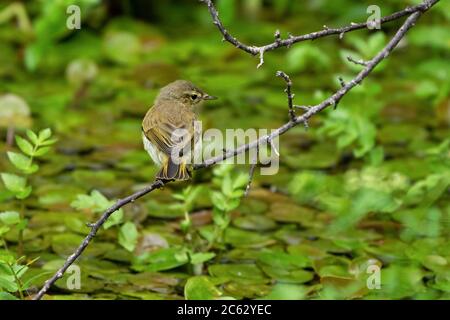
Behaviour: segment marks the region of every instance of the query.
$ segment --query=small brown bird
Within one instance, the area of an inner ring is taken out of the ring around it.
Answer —
[[[216,99],[216,98],[207,94],[189,81],[182,80],[178,80],[163,87],[155,100],[154,105],[149,109],[144,118],[142,124],[144,148],[145,148],[153,160],[161,169],[157,175],[157,179],[166,180],[188,180],[191,176],[188,160],[191,160],[195,145],[199,140],[199,133],[195,131],[194,122],[198,119],[193,107],[202,101]]]

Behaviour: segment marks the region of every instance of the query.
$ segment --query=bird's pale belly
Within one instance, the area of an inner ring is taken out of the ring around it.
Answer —
[[[146,134],[142,134],[144,148],[148,153],[154,162],[159,166],[161,166],[164,161],[165,161],[167,156],[162,152],[157,149],[149,140],[145,135]],[[201,141],[202,140],[197,137],[195,140],[195,145],[194,150],[196,155],[201,154],[202,146]]]
[[[143,142],[145,150],[146,150],[154,162],[159,166],[161,166],[163,161],[164,160],[160,158],[164,156],[154,145],[153,147],[153,145],[143,133],[142,138],[143,136]]]

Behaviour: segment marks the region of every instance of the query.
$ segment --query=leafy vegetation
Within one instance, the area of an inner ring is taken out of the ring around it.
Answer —
[[[5,290],[2,294],[5,299],[11,299],[16,298],[10,293],[18,293],[20,298],[24,299],[24,293],[35,279],[41,277],[42,273],[39,273],[30,279],[27,279],[24,283],[23,278],[32,263],[39,258],[35,258],[24,265],[19,264],[26,259],[23,255],[24,235],[24,231],[27,227],[29,221],[25,217],[25,201],[31,194],[32,190],[32,186],[28,184],[27,177],[38,172],[39,166],[35,163],[35,159],[43,156],[50,151],[51,146],[57,141],[51,138],[52,133],[50,129],[44,129],[37,134],[30,130],[26,130],[27,139],[23,138],[17,134],[16,139],[16,143],[21,153],[17,152],[8,151],[7,156],[11,164],[19,171],[26,176],[3,172],[0,175],[6,190],[20,202],[20,211],[8,211],[0,212],[0,244],[4,246],[5,250],[0,252],[0,289]],[[18,236],[17,240],[18,244],[16,255],[8,250],[7,243],[3,236],[11,232],[16,232]],[[20,257],[17,259],[13,258],[16,256]]]
[[[113,213],[77,262],[80,268],[81,288],[68,288],[69,273],[56,282],[45,299],[450,299],[450,101],[448,20],[449,2],[441,1],[411,31],[406,39],[372,75],[341,100],[336,110],[327,110],[313,119],[307,132],[297,127],[280,138],[280,169],[276,175],[261,175],[257,166],[249,195],[243,196],[248,178],[248,166],[227,164],[195,172],[193,181],[171,184]],[[368,59],[386,44],[398,22],[391,22],[377,31],[363,30],[308,43],[296,44],[289,49],[266,53],[264,66],[256,70],[256,61],[222,42],[204,7],[196,1],[148,1],[128,5],[120,2],[114,13],[101,1],[29,1],[21,8],[0,4],[0,273],[0,299],[25,299],[59,268],[90,230],[89,226],[114,202],[151,182],[157,171],[141,144],[141,121],[161,86],[176,79],[189,79],[220,99],[201,107],[200,116],[204,128],[275,128],[288,119],[284,84],[274,76],[276,70],[286,70],[293,80],[296,103],[310,105],[321,101],[340,86],[338,76],[348,82],[361,68],[346,59]],[[226,1],[217,1],[222,19],[233,33],[248,44],[273,41],[274,30],[280,29],[282,36],[322,29],[323,23],[336,27],[350,21],[365,21],[367,3],[344,0],[305,5],[295,1]],[[82,30],[66,29],[67,3],[80,5],[82,12]],[[383,1],[383,15],[403,8],[406,3]],[[380,270],[380,288],[372,281],[375,268]],[[7,144],[12,127],[18,136]]]

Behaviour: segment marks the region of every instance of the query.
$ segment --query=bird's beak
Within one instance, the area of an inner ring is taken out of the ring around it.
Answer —
[[[217,98],[217,97],[206,94],[201,98],[204,100],[216,100]]]

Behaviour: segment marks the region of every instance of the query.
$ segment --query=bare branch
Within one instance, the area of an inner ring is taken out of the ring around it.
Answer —
[[[311,106],[295,105],[292,107],[299,109],[301,109],[307,112],[308,112],[311,107]],[[303,122],[305,129],[306,130],[308,130],[309,127],[308,120],[309,119],[305,119]]]
[[[167,182],[160,180],[156,180],[155,182],[143,189],[125,198],[119,200],[112,206],[103,213],[99,220],[92,224],[89,224],[91,230],[73,254],[69,256],[61,268],[57,270],[55,274],[48,280],[47,280],[42,288],[33,298],[33,300],[40,300],[43,296],[56,281],[61,278],[66,271],[70,265],[72,265],[75,261],[82,253],[92,240],[101,226],[104,224],[111,214],[118,210],[122,207],[129,203],[133,202],[137,199],[151,192],[164,186]]]
[[[202,163],[194,166],[195,169],[205,168],[242,153],[259,145],[263,145],[270,141],[274,138],[283,134],[300,123],[303,123],[317,113],[332,105],[336,105],[344,95],[348,93],[354,86],[361,83],[382,60],[397,46],[399,42],[405,35],[408,30],[412,27],[423,12],[424,11],[418,11],[410,15],[407,19],[389,42],[376,56],[369,60],[366,66],[350,81],[328,98],[320,103],[307,109],[307,112],[302,115],[295,118],[295,121],[290,121],[272,132],[271,134],[261,137],[257,140],[229,151],[221,155],[207,159]],[[427,9],[439,1],[440,0],[425,1],[428,4]]]
[[[227,30],[224,27],[219,18],[219,15],[212,1],[208,0],[201,0],[199,1],[203,2],[207,5],[213,21],[213,23],[219,30],[223,36],[224,40],[229,42],[235,46],[235,47],[245,51],[253,55],[255,55],[259,53],[260,52],[259,48],[255,47],[251,47],[244,44],[229,34]]]
[[[275,35],[275,42],[260,46],[254,46],[245,44],[234,37],[226,30],[221,21],[217,10],[212,0],[199,0],[206,4],[212,18],[213,22],[222,34],[224,39],[229,42],[237,48],[246,52],[252,55],[260,54],[260,61],[258,65],[260,67],[263,61],[262,56],[265,52],[271,51],[281,47],[289,47],[296,43],[304,41],[317,39],[323,37],[333,35],[339,35],[339,39],[342,39],[345,33],[352,31],[370,27],[371,22],[351,23],[350,25],[339,28],[330,28],[324,25],[323,30],[302,35],[294,36],[289,34],[287,39],[281,39],[279,32]],[[408,7],[403,10],[399,11],[387,16],[380,18],[380,24],[386,23],[417,12],[424,12],[440,0],[425,0],[424,2],[416,6]]]
[[[278,151],[273,143],[273,139],[285,133],[300,123],[304,123],[313,116],[331,105],[337,105],[341,98],[347,94],[351,89],[362,82],[382,60],[386,58],[397,45],[411,27],[413,27],[420,16],[424,12],[440,0],[425,0],[421,5],[406,9],[403,11],[384,18],[384,22],[392,20],[408,14],[412,13],[406,20],[386,46],[370,60],[367,63],[361,71],[350,81],[343,86],[327,99],[316,105],[311,107],[301,106],[295,106],[306,111],[303,115],[295,117],[268,135],[263,136],[256,140],[232,150],[226,151],[221,155],[207,159],[201,164],[194,165],[195,170],[212,166],[226,159],[234,157],[239,154],[266,144],[270,143],[275,153],[279,155]],[[33,300],[40,300],[43,296],[56,281],[61,278],[67,269],[82,253],[93,239],[99,229],[113,212],[143,196],[163,186],[169,182],[157,180],[147,187],[127,197],[117,201],[114,205],[104,212],[98,221],[93,224],[91,230],[80,245],[73,254],[69,256],[61,268],[45,283],[43,287],[33,298]],[[217,16],[217,12],[209,0],[202,0],[208,4],[208,8],[213,10],[212,13],[213,19],[221,32],[223,28]],[[237,39],[233,38],[225,31],[224,38],[226,34],[242,47],[242,45]],[[350,26],[353,27],[358,26],[358,24]],[[335,29],[328,29],[327,31]]]

